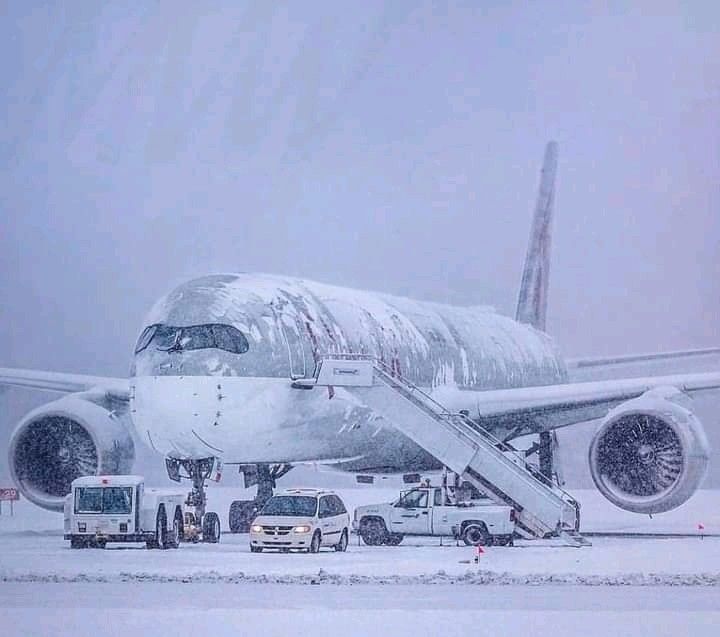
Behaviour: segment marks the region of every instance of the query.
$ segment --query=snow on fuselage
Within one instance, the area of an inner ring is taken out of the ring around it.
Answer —
[[[218,456],[230,462],[285,462],[344,460],[344,466],[352,470],[411,470],[435,465],[428,455],[340,388],[330,397],[326,390],[303,391],[291,388],[290,377],[312,376],[318,355],[349,352],[366,354],[380,359],[404,377],[452,402],[452,408],[473,410],[475,393],[490,389],[553,384],[566,381],[565,367],[548,336],[483,307],[463,308],[350,289],[279,276],[251,274],[210,275],[183,284],[157,302],[146,320],[146,329],[139,339],[132,372],[132,417],[140,436],[160,453],[181,457]]]

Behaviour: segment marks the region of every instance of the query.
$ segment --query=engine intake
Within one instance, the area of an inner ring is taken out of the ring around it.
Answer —
[[[589,456],[591,475],[597,487],[605,497],[619,507],[633,512],[650,514],[664,512],[678,507],[688,499],[699,486],[706,473],[709,459],[709,445],[702,425],[689,408],[690,399],[674,387],[663,387],[651,390],[639,397],[621,404],[607,415],[591,442]]]
[[[16,427],[11,437],[9,447],[9,466],[13,480],[27,499],[46,509],[62,511],[65,496],[70,492],[70,484],[75,478],[86,475],[113,475],[129,473],[134,461],[134,446],[125,418],[116,415],[108,409],[79,395],[72,395],[42,406],[28,414]]]

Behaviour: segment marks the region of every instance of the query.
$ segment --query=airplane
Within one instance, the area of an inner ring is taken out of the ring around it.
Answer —
[[[720,389],[720,372],[569,383],[567,365],[545,331],[557,145],[547,144],[515,320],[485,307],[457,307],[268,274],[214,274],[187,281],[156,302],[136,343],[129,378],[111,378],[17,369],[0,368],[0,384],[60,392],[65,396],[30,412],[17,424],[9,443],[9,464],[13,480],[27,499],[46,509],[61,510],[72,480],[82,475],[130,473],[134,459],[133,427],[137,436],[165,459],[169,477],[192,479],[191,504],[205,517],[205,485],[218,463],[238,465],[258,486],[257,498],[241,506],[258,506],[271,495],[276,479],[296,464],[319,463],[354,473],[407,473],[443,469],[439,461],[342,387],[303,391],[302,379],[311,378],[319,361],[327,354],[364,354],[420,388],[449,409],[463,414],[507,444],[528,434],[538,438],[524,454],[537,455],[540,469],[550,479],[554,473],[557,428],[601,419],[587,454],[592,477],[601,494],[620,508],[639,513],[659,513],[679,506],[698,488],[706,472],[710,450],[703,426],[692,410],[691,397],[698,392]],[[714,349],[608,358],[606,363],[681,357],[720,352]],[[603,359],[592,358],[587,364],[603,366]]]

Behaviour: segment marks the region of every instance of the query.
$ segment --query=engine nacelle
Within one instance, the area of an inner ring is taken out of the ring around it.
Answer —
[[[591,475],[597,487],[606,498],[622,509],[647,514],[664,512],[680,506],[696,491],[707,471],[710,449],[702,424],[689,408],[691,399],[674,387],[660,387],[619,405],[606,416],[591,442],[589,456]]]
[[[114,475],[130,473],[134,460],[134,446],[127,420],[90,399],[89,395],[75,394],[42,406],[26,415],[14,430],[9,442],[9,466],[13,480],[27,499],[46,509],[61,511],[72,481],[78,477],[86,475]]]

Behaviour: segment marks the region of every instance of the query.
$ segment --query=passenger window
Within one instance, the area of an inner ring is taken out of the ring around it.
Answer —
[[[440,489],[436,489],[434,493],[434,506],[441,506],[443,505],[442,496],[442,490]]]
[[[347,511],[341,499],[337,496],[332,496],[333,501],[334,505],[334,515],[339,515],[347,513]]]
[[[319,518],[323,518],[330,517],[333,515],[331,506],[330,505],[328,497],[322,497],[320,500],[318,514]]]
[[[426,508],[428,505],[428,494],[427,490],[413,490],[404,494],[401,499],[399,505],[404,508]]]

